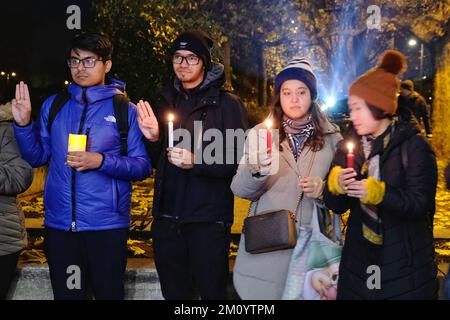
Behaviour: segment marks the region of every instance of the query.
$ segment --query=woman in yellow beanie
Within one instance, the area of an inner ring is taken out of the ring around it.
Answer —
[[[397,98],[400,82],[398,77],[406,68],[406,58],[398,51],[390,50],[383,53],[378,66],[370,70],[353,82],[350,88],[348,101],[353,131],[347,138],[339,143],[324,193],[325,204],[336,213],[341,214],[350,210],[345,243],[340,266],[337,299],[436,299],[438,295],[438,287],[433,244],[432,224],[435,204],[435,196],[437,180],[437,170],[435,156],[431,148],[415,127],[409,123],[396,121]],[[350,155],[346,145],[350,142],[354,144],[354,150]]]

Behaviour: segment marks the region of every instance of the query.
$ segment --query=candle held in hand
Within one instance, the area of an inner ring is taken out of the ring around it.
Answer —
[[[267,146],[267,152],[270,153],[271,153],[272,143],[272,134],[271,130],[272,124],[272,120],[268,119],[265,122],[267,129],[267,134],[266,139],[267,143],[266,148]]]
[[[68,152],[86,151],[86,149],[87,135],[73,134],[69,134],[68,145]]]
[[[350,168],[354,168],[354,152],[353,154],[354,144],[351,142],[350,141],[347,145],[348,152],[347,155],[347,167]]]
[[[173,114],[169,114],[168,119],[169,119],[168,126],[168,140],[169,148],[173,148],[174,144],[173,135],[173,122],[174,118]]]

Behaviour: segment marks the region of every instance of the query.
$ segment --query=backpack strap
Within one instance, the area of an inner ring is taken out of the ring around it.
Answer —
[[[54,120],[59,112],[67,102],[71,99],[71,95],[68,91],[64,90],[56,95],[51,105],[48,118],[47,129],[50,135],[52,125]]]
[[[119,94],[114,96],[114,100],[113,102],[116,121],[117,126],[119,131],[121,144],[121,155],[126,157],[127,153],[127,142],[129,125],[128,120],[128,109],[129,101],[123,94]]]

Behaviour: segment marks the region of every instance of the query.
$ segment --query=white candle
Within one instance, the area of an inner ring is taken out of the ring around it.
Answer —
[[[173,135],[173,124],[174,116],[171,114],[169,114],[168,131],[168,138],[169,148],[173,148],[174,144]]]

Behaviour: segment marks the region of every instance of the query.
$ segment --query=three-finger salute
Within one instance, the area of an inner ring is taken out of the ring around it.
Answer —
[[[20,83],[16,85],[15,99],[12,100],[12,111],[14,119],[17,124],[21,126],[25,126],[29,124],[31,119],[31,102],[28,87],[22,80]]]
[[[157,141],[159,138],[159,128],[157,119],[149,103],[145,101],[140,100],[137,104],[138,117],[138,121],[139,127],[145,137],[149,140],[153,142]]]

